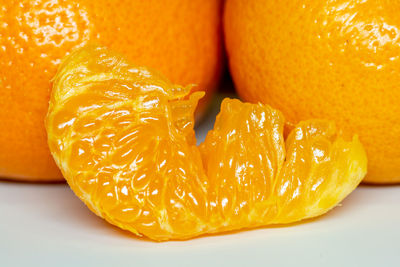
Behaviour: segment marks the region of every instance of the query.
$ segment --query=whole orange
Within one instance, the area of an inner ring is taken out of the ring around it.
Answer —
[[[295,122],[313,117],[335,119],[346,134],[357,133],[366,148],[369,162],[368,173],[364,181],[375,183],[393,183],[400,182],[400,18],[400,1],[385,1],[367,0],[361,1],[339,0],[330,1],[318,0],[295,1],[291,0],[226,0],[224,19],[225,36],[230,68],[237,90],[241,97],[249,101],[267,103],[283,111],[288,121]]]
[[[151,0],[121,0],[117,1],[97,0],[30,0],[20,1],[0,0],[0,131],[0,176],[4,178],[24,180],[61,180],[62,177],[49,153],[44,125],[44,118],[47,111],[52,78],[55,74],[61,59],[71,50],[90,42],[106,45],[126,55],[136,64],[155,68],[175,83],[184,84],[197,84],[194,90],[200,89],[211,93],[219,78],[221,63],[221,51],[220,20],[222,0],[169,0],[165,1]]]

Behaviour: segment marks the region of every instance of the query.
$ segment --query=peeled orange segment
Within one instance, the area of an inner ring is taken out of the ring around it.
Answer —
[[[320,215],[332,208],[353,191],[365,175],[367,161],[363,147],[356,137],[350,143],[337,136],[334,122],[319,120],[312,120],[299,123],[291,132],[285,142],[283,136],[284,118],[280,112],[266,105],[243,103],[238,100],[224,99],[213,130],[209,132],[204,143],[200,147],[206,172],[211,190],[209,199],[213,218],[222,219],[216,223],[218,230],[228,230],[246,227],[288,223]]]
[[[362,146],[356,136],[349,143],[342,139],[331,122],[316,120],[302,122],[293,129],[285,141],[283,134],[285,121],[280,112],[266,105],[242,103],[238,100],[227,99],[223,102],[213,130],[208,134],[204,143],[197,147],[193,127],[194,123],[193,112],[202,93],[190,94],[190,88],[173,85],[162,77],[144,68],[136,67],[128,62],[121,56],[101,47],[90,46],[74,52],[63,62],[55,79],[46,122],[49,146],[55,160],[75,194],[96,214],[111,223],[139,235],[144,235],[154,240],[185,239],[208,233],[213,233],[278,223],[288,223],[323,214],[336,205],[354,189],[366,174],[367,159]]]
[[[174,86],[145,69],[133,67],[121,57],[103,48],[89,47],[72,54],[62,65],[54,81],[54,89],[51,97],[46,125],[49,139],[49,146],[56,161],[74,192],[98,215],[119,227],[157,239],[166,239],[172,237],[184,237],[203,232],[205,225],[207,181],[202,166],[200,153],[195,145],[193,113],[201,93],[192,94],[188,99],[182,99],[189,94],[190,89]]]

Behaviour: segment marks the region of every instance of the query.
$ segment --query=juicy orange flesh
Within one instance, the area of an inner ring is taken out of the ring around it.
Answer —
[[[356,136],[349,142],[344,141],[337,132],[333,123],[320,120],[303,121],[293,129],[285,141],[283,135],[284,119],[281,113],[266,105],[248,104],[232,99],[224,100],[213,130],[209,132],[204,143],[197,147],[193,127],[194,123],[193,114],[198,101],[202,96],[201,91],[190,95],[190,89],[171,84],[162,77],[146,69],[133,66],[121,56],[101,47],[90,46],[74,52],[63,62],[55,79],[46,124],[49,146],[54,158],[74,192],[91,210],[111,223],[139,235],[144,235],[154,240],[185,239],[204,234],[279,223],[288,223],[323,214],[336,205],[354,189],[366,174],[366,155]]]

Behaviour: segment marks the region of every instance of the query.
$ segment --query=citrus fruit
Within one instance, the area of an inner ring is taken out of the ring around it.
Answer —
[[[289,223],[323,214],[335,206],[356,187],[365,175],[367,161],[365,151],[356,136],[350,142],[343,139],[332,122],[321,120],[309,120],[296,125],[285,141],[283,134],[284,118],[280,112],[266,105],[242,103],[238,100],[227,99],[223,102],[213,130],[209,132],[204,143],[197,147],[193,129],[195,108],[203,92],[190,93],[190,88],[174,85],[158,74],[145,68],[133,65],[122,56],[103,47],[89,46],[73,52],[63,63],[56,76],[46,119],[49,146],[55,160],[75,194],[95,213],[115,225],[139,235],[144,235],[154,240],[185,239],[208,233],[213,233],[272,224]]]
[[[61,58],[72,49],[92,42],[108,46],[122,53],[139,64],[154,67],[174,82],[185,84],[197,84],[192,90],[204,90],[210,96],[218,80],[221,67],[221,11],[222,1],[182,0],[169,0],[165,1],[151,0],[123,0],[117,1],[95,0],[28,0],[24,1],[0,0],[0,87],[1,91],[0,102],[0,123],[2,127],[0,134],[0,177],[11,179],[45,181],[63,179],[49,152],[43,122],[47,110],[51,84],[50,80],[54,77]]]
[[[259,0],[252,1],[240,0],[227,0],[224,13],[224,23],[225,37],[230,69],[238,93],[245,101],[266,103],[282,111],[288,121],[293,123],[312,118],[319,118],[335,120],[339,128],[343,129],[345,135],[358,134],[368,154],[368,173],[364,181],[376,183],[391,183],[400,182],[400,82],[400,1],[377,1],[371,0],[359,1],[339,0],[331,1],[309,0],[305,1]]]

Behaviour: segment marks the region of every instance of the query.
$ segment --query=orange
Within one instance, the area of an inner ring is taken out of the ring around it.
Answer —
[[[288,121],[293,123],[314,117],[334,120],[347,136],[357,132],[366,149],[369,161],[368,174],[364,181],[375,183],[393,183],[400,182],[400,17],[400,1],[361,1],[339,0],[331,1],[309,0],[303,1],[280,0],[226,0],[224,23],[225,37],[230,69],[238,93],[245,101],[267,103],[283,112]]]
[[[197,147],[193,129],[195,108],[203,92],[190,93],[190,88],[174,85],[161,76],[145,68],[132,65],[123,57],[102,47],[89,46],[75,52],[64,61],[56,76],[46,121],[49,146],[55,160],[75,194],[95,213],[115,225],[139,235],[144,235],[154,240],[185,239],[208,233],[216,233],[271,224],[288,223],[320,215],[334,207],[358,185],[365,175],[367,161],[365,151],[356,136],[348,142],[343,139],[331,121],[311,120],[299,123],[284,140],[284,117],[280,112],[266,105],[245,103],[232,99],[224,100],[214,128],[207,136],[205,142]]]
[[[72,49],[91,42],[102,44],[126,54],[128,58],[139,64],[156,68],[174,82],[186,84],[197,84],[194,90],[204,90],[210,96],[218,81],[221,65],[221,0],[206,1],[200,0],[169,0],[165,1],[151,0],[121,0],[117,1],[95,0],[26,0],[22,1],[0,0],[0,122],[1,126],[0,137],[0,177],[11,179],[45,181],[63,179],[48,150],[43,120],[47,110],[51,85],[50,80],[54,77],[61,58]]]

